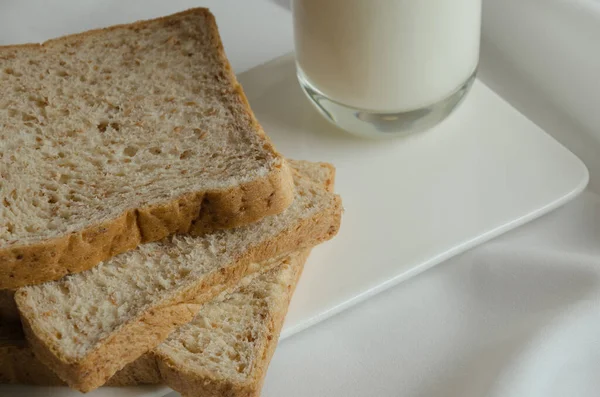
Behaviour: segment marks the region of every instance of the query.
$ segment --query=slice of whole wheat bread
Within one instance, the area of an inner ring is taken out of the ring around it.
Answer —
[[[292,177],[281,156],[277,153],[257,122],[225,56],[214,18],[207,9],[194,9],[171,16],[64,37],[41,44],[0,47],[0,80],[3,88],[0,103],[0,290],[59,279],[65,275],[83,271],[115,255],[175,233],[201,234],[213,230],[237,227],[283,211],[293,200]]]
[[[105,386],[126,386],[165,383],[186,396],[222,396],[239,397],[259,396],[269,362],[277,344],[278,338],[291,297],[308,253],[308,250],[291,254],[280,260],[275,268],[265,273],[247,276],[233,293],[223,293],[212,301],[204,305],[192,322],[181,327],[159,346],[119,371],[109,379]],[[1,323],[0,328],[0,384],[27,384],[45,386],[65,385],[63,381],[37,359],[27,344],[18,323]]]
[[[256,263],[303,248],[308,248],[328,239],[337,233],[341,216],[341,201],[338,197],[312,182],[309,177],[301,173],[303,169],[318,167],[329,170],[331,166],[324,164],[307,165],[300,162],[294,176],[296,195],[293,203],[281,214],[268,217],[256,223],[231,230],[223,230],[200,237],[174,236],[159,242],[141,245],[138,249],[118,256],[85,272],[68,276],[59,281],[19,289],[15,296],[27,338],[36,356],[71,386],[82,391],[89,391],[104,384],[114,373],[163,341],[173,330],[190,321],[200,309],[201,305],[223,291],[232,287],[243,277],[265,267]]]

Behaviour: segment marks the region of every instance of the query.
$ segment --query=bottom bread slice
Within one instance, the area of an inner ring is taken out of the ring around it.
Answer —
[[[291,298],[309,252],[302,251],[288,257],[274,270],[261,274],[246,285],[228,295],[217,305],[207,305],[202,310],[202,315],[197,317],[193,322],[175,331],[166,341],[153,351],[162,381],[185,397],[259,397],[271,358],[275,350]]]
[[[273,261],[274,268],[261,274],[245,277],[235,291],[221,294],[218,298],[204,305],[192,322],[180,328],[152,352],[148,353],[118,372],[107,382],[106,386],[128,386],[146,384],[165,383],[185,396],[216,396],[247,397],[259,395],[271,357],[275,349],[288,306],[309,251],[303,250]],[[13,383],[52,386],[65,384],[50,369],[37,360],[25,341],[19,324],[1,324],[0,329],[0,383]]]

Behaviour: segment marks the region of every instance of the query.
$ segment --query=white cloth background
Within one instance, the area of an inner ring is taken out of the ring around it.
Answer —
[[[268,374],[263,395],[295,397],[319,396],[536,397],[600,397],[600,195],[600,28],[600,2],[596,0],[485,0],[481,77],[490,86],[583,159],[591,170],[591,187],[581,197],[557,211],[445,263],[281,343]],[[57,35],[112,23],[156,16],[196,5],[210,4],[217,12],[229,56],[238,72],[291,50],[291,26],[286,0],[255,0],[185,1],[56,0],[51,5],[43,0],[5,0],[0,3],[0,43],[44,40]]]
[[[600,392],[600,263],[600,197],[586,192],[581,198],[554,213],[449,261],[322,324],[283,342],[275,355],[266,383],[264,396],[350,396],[507,397],[599,396]]]

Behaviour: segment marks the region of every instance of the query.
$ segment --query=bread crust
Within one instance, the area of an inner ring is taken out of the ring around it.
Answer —
[[[214,17],[206,8],[197,8],[157,19],[99,29],[50,40],[42,44],[30,44],[0,47],[0,51],[8,49],[39,49],[57,41],[79,39],[120,28],[134,28],[152,21],[167,20],[189,14],[202,14],[210,23],[211,39],[227,72],[227,76],[244,106],[246,115],[258,135],[264,142],[263,148],[274,156],[273,167],[267,175],[229,189],[190,192],[168,202],[158,203],[128,210],[115,218],[63,236],[25,245],[13,244],[0,249],[0,289],[11,289],[60,279],[66,275],[87,270],[101,262],[121,253],[131,250],[141,244],[158,240],[175,233],[185,233],[200,235],[214,230],[239,227],[257,221],[266,216],[281,213],[293,202],[293,177],[283,157],[277,152],[252,113],[246,97],[233,72],[225,54]]]
[[[193,235],[199,235],[215,230],[239,227],[260,220],[265,216],[277,214],[285,210],[293,200],[293,183],[291,174],[284,160],[266,177],[223,191],[194,192],[182,196],[172,201],[129,210],[117,218],[65,236],[26,246],[13,246],[0,250],[0,289],[11,289],[60,279],[66,275],[87,270],[101,262],[121,253],[132,250],[141,244],[159,240],[173,233],[189,233]],[[244,202],[246,210],[242,211],[236,203]]]

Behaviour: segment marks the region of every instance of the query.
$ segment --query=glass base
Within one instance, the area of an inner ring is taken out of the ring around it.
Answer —
[[[353,134],[364,137],[375,138],[400,137],[432,128],[446,118],[461,102],[470,89],[476,77],[476,71],[453,93],[445,99],[426,107],[409,111],[383,113],[358,109],[344,105],[328,98],[309,82],[298,66],[298,79],[303,90],[310,100],[324,117],[337,126]]]

